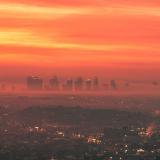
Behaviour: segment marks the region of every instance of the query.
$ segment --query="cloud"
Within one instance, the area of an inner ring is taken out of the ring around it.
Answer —
[[[25,4],[15,3],[0,3],[0,10],[1,16],[10,17],[21,18],[38,19],[55,19],[58,17],[62,17],[70,15],[83,15],[89,13],[88,8],[74,7],[48,7]]]
[[[101,44],[91,44],[77,43],[71,42],[73,43],[63,42],[59,42],[55,40],[50,39],[45,37],[40,36],[28,31],[21,31],[13,30],[15,31],[9,30],[7,31],[0,31],[0,45],[5,45],[22,46],[26,46],[42,48],[46,48],[65,49],[83,50],[86,51],[111,51],[118,50],[116,51],[123,50],[145,50],[160,51],[160,50],[159,46],[150,46],[141,45],[133,44],[111,44],[107,43]]]
[[[38,19],[55,19],[67,16],[86,15],[93,15],[91,16],[98,15],[100,16],[105,15],[117,16],[122,15],[128,15],[130,16],[139,15],[158,16],[159,18],[160,14],[160,7],[147,7],[139,6],[119,5],[99,6],[51,6],[52,7],[46,6],[38,6],[30,4],[12,3],[0,3],[0,8],[1,18],[2,16],[9,17],[21,18]]]
[[[17,64],[26,65],[26,63],[42,65],[50,65],[55,66],[56,64],[61,65],[64,67],[72,64],[82,66],[88,65],[104,66],[113,63],[112,68],[117,67],[118,68],[124,64],[128,67],[135,67],[137,63],[137,69],[142,63],[145,67],[149,64],[159,63],[160,59],[160,49],[159,45],[160,41],[160,30],[158,26],[160,25],[160,5],[154,5],[154,3],[159,1],[154,0],[151,2],[144,0],[140,2],[136,0],[129,3],[124,0],[117,1],[113,0],[108,1],[102,0],[54,0],[41,0],[37,1],[29,0],[1,0],[0,5],[0,49],[0,62],[10,65]]]

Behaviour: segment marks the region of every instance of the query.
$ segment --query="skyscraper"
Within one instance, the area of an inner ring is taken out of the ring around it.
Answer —
[[[59,90],[60,88],[60,84],[59,80],[57,76],[55,76],[49,80],[50,86],[52,90]]]
[[[93,80],[93,88],[94,90],[98,90],[99,88],[99,81],[98,77],[94,77]]]
[[[75,90],[78,91],[82,91],[83,89],[83,78],[82,77],[78,77],[75,81]]]
[[[73,79],[67,79],[65,86],[64,84],[64,89],[67,91],[72,91],[73,89]]]
[[[92,80],[91,79],[87,79],[86,82],[86,90],[89,91],[92,89]]]
[[[31,76],[27,78],[27,88],[30,90],[41,90],[43,87],[43,81],[40,77],[36,76]]]
[[[111,80],[110,84],[112,89],[117,89],[117,84],[115,80]]]

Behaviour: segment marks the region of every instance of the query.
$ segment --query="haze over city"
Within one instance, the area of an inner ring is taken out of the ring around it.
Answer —
[[[160,0],[0,0],[0,160],[160,160],[160,26]]]

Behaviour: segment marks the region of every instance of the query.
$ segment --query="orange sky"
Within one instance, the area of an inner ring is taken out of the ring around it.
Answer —
[[[106,0],[53,0],[0,0],[0,73],[1,79],[16,79],[31,74],[39,74],[45,76],[56,74],[69,76],[74,75],[89,75],[96,74],[102,76],[104,75],[109,78],[113,77],[121,79],[129,78],[152,79],[160,78],[160,12],[160,1],[158,0]]]

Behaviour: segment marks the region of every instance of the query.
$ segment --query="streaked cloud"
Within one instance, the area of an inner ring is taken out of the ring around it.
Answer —
[[[59,42],[50,40],[43,37],[40,37],[32,33],[25,31],[0,31],[0,44],[3,45],[9,45],[22,46],[26,46],[42,48],[46,48],[65,49],[74,49],[88,51],[88,50],[99,51],[113,51],[118,50],[116,51],[124,50],[122,51],[129,50],[143,50],[160,51],[160,47],[158,46],[151,46],[128,44],[91,44],[75,43]]]
[[[24,4],[18,4],[20,3],[14,4],[14,3],[12,4],[0,3],[0,10],[1,16],[11,17],[20,18],[38,19],[54,19],[62,17],[65,17],[71,15],[84,15],[88,13],[89,11],[90,13],[89,8],[73,7],[45,7],[32,5]]]
[[[160,7],[147,7],[139,6],[119,5],[99,6],[98,7],[94,6],[90,7],[88,6],[82,7],[84,6],[77,7],[79,6],[73,7],[74,6],[69,7],[63,6],[64,7],[56,6],[55,7],[53,6],[49,7],[45,6],[38,6],[29,4],[11,3],[0,3],[0,12],[4,17],[4,15],[8,17],[13,17],[37,19],[55,19],[61,17],[72,15],[98,15],[100,16],[105,15],[119,16],[120,15],[139,15],[160,16]]]
[[[138,63],[137,68],[143,63],[145,67],[149,64],[155,65],[154,63],[158,64],[160,61],[160,49],[159,45],[160,41],[160,30],[158,26],[160,25],[160,3],[156,0],[151,2],[143,0],[140,2],[137,0],[131,2],[123,0],[118,1],[114,0],[107,1],[103,0],[54,0],[42,0],[38,1],[28,0],[2,0],[0,3],[0,44],[1,48],[0,55],[0,62],[6,64],[24,64],[24,66],[28,64],[40,64],[40,60],[45,65],[51,65],[53,68],[55,64],[66,66],[72,64],[82,66],[89,64],[98,66],[110,64],[114,67],[118,68],[124,63],[129,67],[135,66]]]

